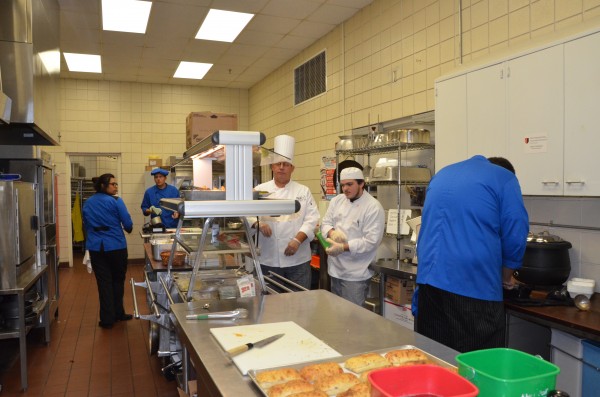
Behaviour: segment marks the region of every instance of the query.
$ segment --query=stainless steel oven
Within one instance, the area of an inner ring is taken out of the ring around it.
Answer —
[[[55,315],[58,307],[59,286],[58,273],[58,262],[56,239],[55,188],[54,168],[49,154],[42,151],[39,158],[33,159],[14,159],[0,160],[0,168],[7,169],[7,172],[21,175],[21,180],[32,183],[37,187],[36,200],[36,213],[39,223],[36,242],[38,249],[37,261],[39,266],[48,265],[48,293],[50,301],[50,310],[51,318]]]
[[[35,191],[34,184],[18,181],[0,181],[0,289],[11,289],[16,287],[20,275],[36,265],[36,242],[37,222],[35,204]]]

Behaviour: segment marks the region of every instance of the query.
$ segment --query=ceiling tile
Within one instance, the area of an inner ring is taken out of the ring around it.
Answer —
[[[262,31],[248,30],[247,29],[242,32],[235,41],[235,43],[248,44],[259,44],[262,46],[269,47],[275,44],[281,40],[284,36],[283,34]]]
[[[247,26],[248,30],[281,34],[283,35],[288,33],[301,22],[299,19],[288,18],[282,17],[275,17],[263,15],[256,15]]]
[[[304,21],[290,32],[290,35],[303,37],[306,38],[312,38],[314,42],[318,38],[322,37],[335,28],[336,25],[327,24],[316,22]]]
[[[211,8],[214,8],[223,10],[240,12],[249,13],[255,14],[259,12],[268,4],[270,0],[219,0],[217,1],[212,1]]]
[[[345,21],[353,15],[358,11],[356,8],[341,6],[330,4],[325,4],[320,7],[306,19],[309,21],[318,22],[329,24],[336,25],[340,24],[340,20]]]
[[[267,16],[284,17],[296,19],[305,19],[321,5],[323,1],[299,0],[271,0],[261,12],[263,14]]]
[[[103,74],[75,73],[67,71],[63,56],[61,59],[61,77],[110,80],[182,85],[239,88],[249,88],[362,8],[370,4],[372,0],[154,0],[146,34],[103,31],[101,27],[100,0],[58,0],[60,8],[60,51],[102,55]],[[233,43],[214,42],[193,39],[210,8],[257,14]],[[173,79],[172,76],[181,60],[193,62],[205,62],[214,64],[203,80]]]

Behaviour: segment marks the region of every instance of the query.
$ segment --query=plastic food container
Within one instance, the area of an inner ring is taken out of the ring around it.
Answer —
[[[369,381],[372,386],[371,397],[390,397],[413,396],[459,397],[478,396],[478,391],[477,387],[467,380],[450,370],[440,366],[428,365],[403,366],[387,368],[373,371],[368,375]]]
[[[457,355],[456,360],[458,364],[459,374],[469,380],[479,388],[481,396],[492,397],[526,396],[545,396],[548,391],[555,389],[556,378],[560,370],[557,366],[540,358],[517,350],[505,348],[479,350]]]
[[[584,295],[588,298],[590,298],[594,292],[595,284],[595,280],[591,279],[573,278],[567,282],[567,290],[572,298],[580,294]]]

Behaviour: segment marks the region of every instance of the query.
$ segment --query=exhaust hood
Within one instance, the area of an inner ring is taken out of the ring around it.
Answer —
[[[10,121],[11,112],[12,104],[12,100],[7,95],[3,93],[2,87],[2,83],[1,70],[0,71],[0,125],[3,123],[9,123]]]
[[[0,94],[0,115],[4,122],[0,122],[0,145],[58,145],[57,139],[59,123],[59,106],[60,94],[59,87],[60,61],[59,38],[59,6],[57,0],[1,0],[0,5],[0,66],[2,82],[2,91],[7,100]],[[8,107],[9,117],[3,117]]]

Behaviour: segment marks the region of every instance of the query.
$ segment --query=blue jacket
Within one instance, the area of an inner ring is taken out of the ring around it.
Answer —
[[[159,207],[160,198],[180,198],[179,190],[175,187],[167,184],[165,188],[159,189],[156,185],[149,188],[145,191],[141,207],[142,211],[144,212],[152,206]],[[173,211],[168,210],[163,208],[160,216],[163,224],[166,228],[176,228],[178,223],[178,219],[172,219]],[[151,217],[153,218],[158,215],[152,214]]]
[[[490,301],[499,301],[503,300],[502,285],[502,267],[514,269],[520,268],[525,250],[529,223],[518,180],[512,172],[489,162],[484,156],[475,156],[467,160],[445,167],[433,177],[427,189],[420,230],[417,244],[418,258],[417,283],[430,285],[455,294]]]
[[[102,247],[106,251],[110,251],[127,248],[127,245],[123,229],[129,233],[132,231],[133,225],[132,219],[122,199],[118,197],[113,196],[103,193],[96,193],[85,202],[83,208],[83,221],[86,232],[86,249],[93,251],[101,251]]]

